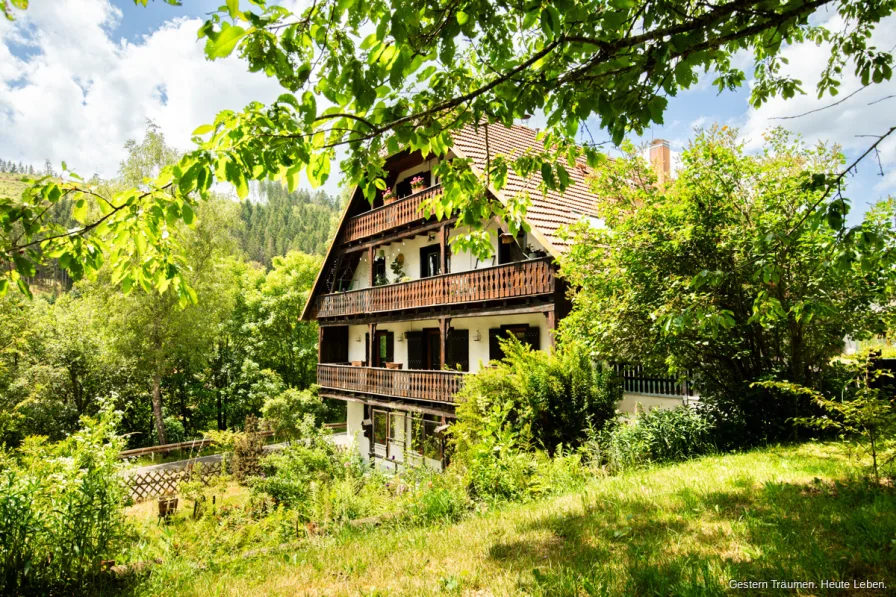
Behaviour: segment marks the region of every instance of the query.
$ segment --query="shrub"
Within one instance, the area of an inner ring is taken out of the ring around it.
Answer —
[[[472,508],[472,503],[466,491],[463,476],[453,468],[441,473],[437,473],[427,468],[411,470],[408,475],[412,489],[407,495],[405,502],[406,517],[409,522],[421,525],[454,523],[461,519]]]
[[[651,464],[683,460],[715,451],[713,439],[713,428],[707,417],[699,409],[683,406],[669,410],[656,409],[646,412],[640,412],[629,421],[622,421],[604,430],[592,447],[599,452],[597,459],[615,471]]]
[[[327,410],[326,406],[315,390],[298,390],[290,388],[272,398],[266,400],[262,408],[262,415],[265,421],[272,426],[278,437],[290,440],[297,439],[302,436],[302,431],[324,421]]]
[[[163,421],[167,443],[180,443],[185,441],[186,437],[185,427],[182,421],[176,417],[172,416],[167,416]]]
[[[259,435],[258,420],[250,414],[246,419],[243,433],[236,435],[233,446],[232,471],[235,478],[241,482],[250,477],[258,476],[261,472],[261,461],[264,455],[264,439]]]
[[[114,433],[120,415],[107,405],[96,418],[82,418],[83,428],[61,443],[49,444],[42,438],[28,438],[19,450],[0,460],[0,594],[36,593],[82,590],[100,569],[100,561],[111,558],[127,533],[122,508],[126,496],[117,456],[124,442]]]
[[[595,366],[587,352],[574,343],[552,354],[536,351],[511,338],[501,343],[506,356],[503,360],[467,378],[458,397],[457,422],[452,430],[459,452],[469,450],[496,429],[489,419],[496,416],[514,432],[518,448],[525,450],[534,447],[542,447],[553,454],[560,445],[576,447],[586,439],[585,431],[589,426],[600,428],[615,416],[615,408],[622,395],[622,388],[611,372]]]
[[[319,494],[329,492],[329,498],[338,501],[340,489],[357,494],[363,476],[369,471],[356,451],[346,451],[329,441],[326,434],[318,429],[316,433],[304,432],[302,439],[267,457],[263,463],[264,477],[253,481],[253,488],[256,492],[267,494],[278,504],[298,511],[304,520],[314,519],[314,501],[328,498]],[[328,487],[348,480],[348,486],[332,490]],[[335,509],[352,510],[351,506],[344,504]]]

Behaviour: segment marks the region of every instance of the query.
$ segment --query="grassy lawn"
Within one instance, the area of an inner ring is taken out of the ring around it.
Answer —
[[[213,529],[183,518],[158,527],[148,506],[138,506],[131,512],[149,537],[141,553],[164,560],[143,582],[127,589],[141,595],[469,595],[709,595],[729,593],[728,581],[814,581],[817,588],[791,591],[806,595],[841,593],[821,588],[821,580],[874,580],[896,588],[896,492],[892,487],[871,485],[856,479],[856,469],[842,446],[811,444],[716,457],[594,480],[577,493],[479,514],[457,524],[423,528],[396,527],[365,530],[344,528],[328,535],[312,534],[284,549],[257,554],[258,547],[278,544],[277,528],[291,525],[287,517],[270,517],[236,523],[225,517]],[[230,488],[226,501],[245,504],[246,492]],[[770,584],[768,588],[747,594],[782,594]],[[852,595],[890,592],[851,590]]]

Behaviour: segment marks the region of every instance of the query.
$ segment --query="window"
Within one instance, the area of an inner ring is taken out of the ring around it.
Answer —
[[[370,338],[369,333],[365,333],[365,360],[368,366],[377,367],[384,367],[386,362],[392,362],[394,359],[394,332],[380,330],[376,332],[374,343],[374,352],[373,359],[370,358]]]
[[[390,424],[390,440],[397,443],[405,442],[405,414],[400,412],[392,412]]]
[[[504,353],[500,346],[499,338],[506,338],[510,335],[515,336],[521,343],[526,344],[537,350],[541,350],[540,335],[540,328],[523,324],[517,324],[515,325],[507,325],[489,330],[489,360],[499,360],[504,357]]]
[[[520,231],[515,240],[509,243],[502,243],[499,238],[498,249],[498,263],[503,264],[521,261],[525,259],[523,248],[526,247],[526,232]]]
[[[434,415],[415,413],[411,415],[411,450],[416,453],[428,458],[435,460],[442,460],[442,440],[434,431],[442,424],[441,418]]]
[[[411,175],[398,182],[395,187],[396,189],[397,197],[406,197],[414,192],[411,186],[411,180],[419,176],[423,179],[425,187],[431,186],[431,171],[423,171]]]
[[[421,270],[420,277],[423,278],[439,275],[440,271],[440,245],[431,245],[420,248],[420,254]]]
[[[386,445],[389,435],[389,416],[387,412],[381,411],[373,411],[373,438],[374,444],[384,446]]]
[[[375,257],[373,265],[373,274],[374,286],[384,285],[388,283],[388,279],[386,275],[386,261],[385,257]]]

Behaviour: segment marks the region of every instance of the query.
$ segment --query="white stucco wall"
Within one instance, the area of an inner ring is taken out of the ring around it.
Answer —
[[[363,421],[364,405],[360,403],[348,401],[347,404],[347,434],[354,439],[355,445],[361,454],[366,458],[369,453],[369,440],[363,436]]]
[[[396,279],[391,269],[393,261],[400,255],[404,256],[403,268],[405,275],[413,280],[419,279],[421,271],[420,256],[420,248],[439,244],[438,235],[432,232],[405,239],[377,247],[376,252],[383,249],[386,259],[386,275],[390,283],[395,283]],[[451,248],[450,273],[456,273],[489,267],[497,264],[498,239],[496,230],[502,228],[493,222],[487,228],[490,232],[493,258],[479,260],[469,252],[456,252]],[[354,273],[352,289],[356,290],[369,287],[369,263],[366,252],[361,258]],[[537,250],[544,250],[543,246],[529,233],[526,238],[526,244]],[[451,229],[449,235],[449,244],[452,238],[469,233],[467,226],[457,229]]]
[[[458,317],[451,320],[451,328],[469,330],[469,342],[470,372],[478,372],[483,364],[487,364],[489,359],[488,329],[497,328],[503,325],[524,324],[540,328],[540,345],[537,349],[547,351],[551,348],[546,316],[541,313],[482,317]],[[419,331],[425,328],[439,328],[438,320],[426,320],[377,324],[377,330],[390,331],[395,334],[394,349],[395,362],[403,363],[406,369],[408,363],[407,344],[403,333],[410,331]],[[365,344],[365,335],[368,330],[367,325],[351,325],[349,329],[349,361],[363,361],[366,355]],[[474,340],[479,331],[480,341]]]
[[[647,411],[657,408],[662,409],[671,409],[683,405],[685,401],[680,397],[669,397],[649,395],[633,393],[625,393],[617,408],[620,412],[634,414],[636,410]]]

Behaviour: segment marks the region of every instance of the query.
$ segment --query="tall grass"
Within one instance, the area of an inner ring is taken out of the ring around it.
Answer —
[[[196,556],[188,536],[179,531],[188,522],[173,521],[171,537],[152,539],[172,549],[144,583],[132,588],[137,595],[407,595],[548,596],[623,595],[727,595],[730,580],[820,579],[873,579],[896,587],[896,492],[888,486],[868,484],[841,444],[807,444],[701,458],[668,466],[626,471],[622,475],[594,478],[565,496],[484,509],[460,522],[421,526],[401,521],[375,528],[345,526],[332,535],[311,534],[283,549],[257,553],[263,533],[248,524],[245,544],[214,560]],[[793,592],[806,595],[829,594],[820,588]],[[147,528],[164,533],[151,518],[146,520]]]

